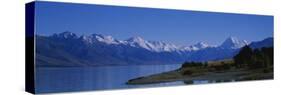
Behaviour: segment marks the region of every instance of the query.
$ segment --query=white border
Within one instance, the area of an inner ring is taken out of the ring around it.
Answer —
[[[251,14],[274,15],[274,36],[275,54],[274,52],[275,60],[275,65],[274,69],[275,79],[272,81],[257,81],[249,82],[229,83],[185,86],[165,87],[156,88],[136,89],[123,90],[101,91],[80,92],[72,93],[59,93],[62,95],[66,95],[70,94],[75,95],[269,95],[280,95],[281,82],[280,79],[280,66],[281,58],[277,58],[281,56],[281,50],[280,52],[281,45],[280,41],[281,39],[280,30],[281,22],[280,24],[281,11],[278,7],[280,6],[280,0],[49,0],[53,1],[69,2],[114,5],[131,6],[157,8],[182,9],[186,10],[209,11],[215,12],[219,12],[242,13]],[[24,55],[25,51],[24,46],[24,21],[24,4],[31,0],[2,0],[0,9],[1,13],[0,21],[1,25],[0,32],[1,32],[0,39],[0,65],[1,63],[0,70],[0,93],[4,95],[29,95],[29,93],[24,92]]]

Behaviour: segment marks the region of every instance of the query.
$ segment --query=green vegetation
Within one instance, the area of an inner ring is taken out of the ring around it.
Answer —
[[[180,70],[183,76],[184,75],[191,75],[198,74],[196,75],[202,74],[206,72],[224,72],[222,71],[233,69],[234,63],[235,62],[231,59],[227,59],[227,60],[214,61],[204,62],[186,62],[181,66]]]
[[[272,67],[273,65],[273,47],[267,48],[256,49],[252,50],[249,46],[246,46],[242,48],[239,53],[235,56],[234,57],[235,64],[237,68],[243,68],[247,67],[251,69],[265,68]]]
[[[224,72],[228,70],[232,70],[247,69],[261,69],[261,68],[265,69],[264,72],[269,72],[273,70],[268,70],[268,68],[273,68],[273,47],[268,48],[254,49],[254,50],[249,47],[250,46],[244,46],[240,51],[233,59],[229,59],[216,61],[202,62],[186,62],[181,66],[181,70],[183,70],[183,75],[190,75],[195,72],[202,72],[203,69],[203,71],[214,72]]]
[[[185,81],[183,82],[187,84],[194,83],[191,81],[196,80],[206,80],[220,82],[224,82],[232,80],[239,81],[250,80],[273,79],[273,47],[256,49],[252,49],[248,46],[245,46],[240,50],[238,54],[233,57],[233,59],[228,59],[212,61],[204,62],[186,62],[178,69],[173,71],[165,72],[158,74],[147,76],[142,77],[129,80],[127,84],[143,84],[158,83],[162,82],[179,81]]]

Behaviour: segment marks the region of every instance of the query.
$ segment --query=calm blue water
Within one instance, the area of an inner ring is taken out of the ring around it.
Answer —
[[[144,85],[127,85],[125,84],[128,80],[142,76],[144,76],[163,72],[168,71],[174,70],[180,67],[180,64],[174,64],[172,65],[144,65],[122,66],[110,66],[88,67],[84,67],[62,68],[57,68],[49,67],[41,68],[43,67],[36,68],[36,92],[39,93],[62,92],[76,91],[97,90],[106,89],[127,88],[148,87],[159,86],[174,85],[185,84],[182,82],[174,82],[154,84]]]

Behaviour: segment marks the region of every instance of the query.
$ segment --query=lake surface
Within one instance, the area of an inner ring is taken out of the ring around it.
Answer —
[[[184,84],[184,82],[172,82],[155,84],[139,85],[127,85],[126,83],[128,80],[143,76],[169,71],[177,69],[182,65],[180,64],[174,64],[172,65],[141,65],[119,66],[110,66],[88,67],[37,67],[36,70],[36,92],[39,93],[65,92],[74,91],[79,91],[98,90],[111,89],[128,88],[151,87],[160,86],[177,85]]]

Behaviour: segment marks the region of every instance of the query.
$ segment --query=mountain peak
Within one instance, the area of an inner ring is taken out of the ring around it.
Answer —
[[[142,37],[136,36],[137,37],[132,37],[127,40],[129,42],[145,42],[145,41]]]
[[[226,39],[227,40],[228,40],[235,43],[235,42],[239,42],[238,38],[236,37],[231,36]]]
[[[239,40],[238,38],[234,37],[230,36],[232,37],[229,37],[222,43],[220,47],[225,48],[229,48],[233,49],[240,48],[248,44],[247,41],[243,40]]]
[[[105,35],[99,34],[94,34],[96,33],[92,34],[89,36],[96,37],[103,37]]]
[[[203,42],[199,42],[195,44],[187,47],[184,47],[185,50],[198,50],[203,49],[209,47],[210,47],[207,43]]]
[[[192,45],[198,48],[205,48],[209,46],[207,43],[203,42],[200,42],[194,45]]]
[[[67,39],[68,38],[78,38],[76,34],[68,31],[66,31],[58,34],[54,34],[53,37],[63,38]]]
[[[111,36],[107,36],[100,34],[92,34],[89,36],[91,40],[92,39],[94,41],[105,42],[103,43],[110,44],[118,44],[118,41]]]

